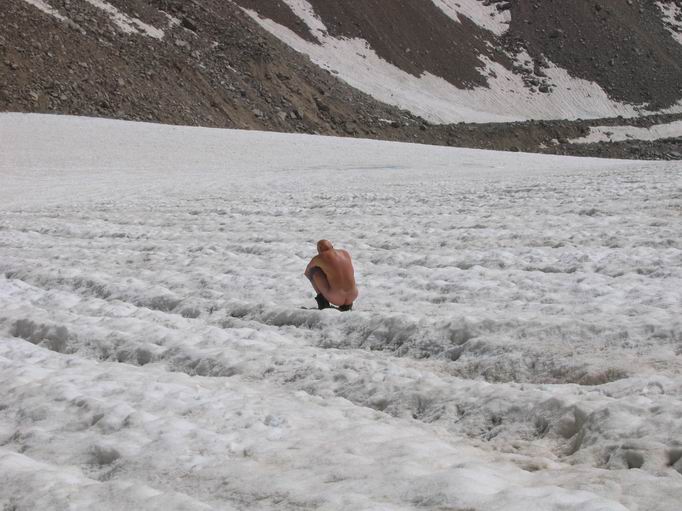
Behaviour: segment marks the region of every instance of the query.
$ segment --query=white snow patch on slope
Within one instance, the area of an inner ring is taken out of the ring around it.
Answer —
[[[167,27],[172,29],[180,25],[181,24],[181,20],[171,15],[164,11],[159,11],[166,17],[167,21]]]
[[[511,13],[509,10],[499,11],[493,3],[487,5],[479,0],[432,0],[435,5],[439,7],[442,11],[455,21],[460,22],[460,16],[465,16],[473,21],[480,26],[490,31],[499,36],[504,34],[508,30],[511,19]]]
[[[103,0],[85,0],[85,1],[109,14],[113,22],[122,32],[130,34],[135,33],[142,33],[150,37],[157,39],[161,39],[165,36],[163,31],[145,23],[138,19],[127,15],[119,10],[114,6]]]
[[[682,20],[682,7],[672,2],[662,2],[658,1],[656,3],[664,15],[664,19],[668,25],[668,30],[676,41],[682,44]]]
[[[327,29],[321,20],[315,13],[313,8],[310,3],[305,0],[285,0],[285,2],[300,19],[304,21],[310,31],[318,40],[322,41]]]
[[[5,114],[0,115],[0,137],[10,150],[0,152],[0,476],[0,504],[15,508],[150,509],[483,509],[571,511],[678,511],[682,493],[682,369],[680,163],[628,162],[505,153],[299,135],[190,128],[58,116]],[[328,237],[352,252],[362,293],[353,313],[301,310],[315,302],[302,273],[319,237]],[[617,380],[604,385],[575,385],[582,383]]]
[[[550,63],[546,73],[554,87],[550,93],[535,93],[526,87],[521,77],[499,65],[482,57],[481,64],[490,86],[466,90],[456,88],[445,80],[429,73],[416,77],[381,59],[363,39],[333,38],[328,35],[324,26],[306,0],[285,0],[311,29],[321,44],[310,43],[287,28],[269,19],[261,18],[255,11],[244,10],[264,28],[297,51],[306,54],[318,65],[333,72],[350,85],[381,101],[410,111],[434,123],[469,122],[503,122],[533,119],[567,119],[612,117],[616,116],[633,117],[643,112],[631,106],[611,101],[603,89],[593,82],[571,77],[567,71]],[[669,110],[682,110],[682,104]]]
[[[570,140],[571,143],[580,143],[615,142],[629,140],[636,140],[651,141],[661,139],[682,137],[682,121],[676,121],[671,123],[655,125],[648,127],[624,126],[603,126],[591,127],[589,135],[583,137]]]
[[[65,21],[67,19],[59,13],[59,12],[43,0],[23,0],[31,5],[61,21]]]

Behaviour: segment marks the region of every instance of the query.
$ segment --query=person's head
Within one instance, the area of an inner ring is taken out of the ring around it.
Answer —
[[[324,240],[319,240],[317,243],[317,249],[320,254],[328,250],[334,249],[332,243],[328,240],[322,239]]]

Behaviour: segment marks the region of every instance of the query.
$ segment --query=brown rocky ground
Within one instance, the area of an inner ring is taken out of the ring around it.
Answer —
[[[22,0],[7,0],[7,6],[0,11],[0,59],[3,67],[0,76],[0,110],[50,112],[221,127],[331,133],[348,121],[361,119],[371,126],[370,116],[396,116],[391,110],[339,82],[259,29],[232,3],[219,0],[188,2],[173,0],[111,1],[124,12],[136,12],[140,19],[155,26],[165,26],[159,9],[178,18],[182,24],[166,31],[166,37],[161,41],[140,35],[124,35],[111,24],[110,19],[99,10],[82,1],[53,1],[52,5],[78,25],[68,25],[40,12]],[[348,104],[357,105],[351,113]]]
[[[21,0],[4,0],[0,15],[0,111],[48,112],[191,125],[313,133],[471,147],[636,158],[678,158],[682,148],[679,140],[650,143],[595,144],[591,147],[570,145],[567,140],[583,135],[591,125],[668,122],[682,116],[657,116],[636,120],[551,121],[499,124],[431,125],[409,113],[382,103],[348,86],[259,28],[234,2],[219,0],[108,0],[120,10],[166,32],[160,41],[140,34],[123,34],[112,22],[110,17],[84,0],[49,0],[49,4],[70,21],[64,23]],[[332,30],[341,35],[363,35],[384,52],[385,58],[417,74],[425,70],[439,70],[461,84],[477,84],[474,61],[461,66],[459,74],[445,68],[448,59],[455,55],[467,62],[461,48],[452,44],[438,53],[434,49],[445,33],[435,31],[432,40],[420,43],[417,31],[409,36],[415,51],[407,58],[396,40],[407,19],[397,10],[389,17],[391,30],[368,27],[357,13],[363,2],[320,2],[312,2],[323,11]],[[641,84],[633,79],[633,90],[623,92],[621,97],[656,97],[660,104],[674,100],[682,78],[676,65],[645,94]],[[500,45],[520,44],[526,25],[536,25],[551,14],[534,2],[497,2],[500,8],[519,9],[533,21],[507,35]],[[307,30],[281,1],[238,0],[242,6],[259,7],[264,13],[296,28],[304,37]],[[564,37],[537,41],[537,55],[554,51],[571,54]],[[425,7],[403,1],[412,19],[438,20],[440,15]],[[487,36],[471,23],[464,22],[457,37],[480,39]],[[678,49],[662,48],[655,56],[662,62]],[[382,3],[375,1],[370,5],[378,17]],[[547,45],[559,38],[555,51]],[[498,49],[487,49],[494,56]]]

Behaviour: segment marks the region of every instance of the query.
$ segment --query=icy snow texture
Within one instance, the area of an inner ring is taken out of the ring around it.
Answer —
[[[624,162],[503,153],[309,136],[173,127],[79,118],[2,114],[0,122],[0,326],[0,505],[10,508],[133,509],[298,509],[655,510],[678,511],[682,495],[682,246],[681,163]],[[353,313],[300,309],[315,304],[302,272],[319,237],[328,237],[353,253],[361,294]]]
[[[644,112],[632,106],[615,102],[609,99],[605,91],[595,83],[572,77],[565,70],[550,63],[545,72],[553,87],[550,93],[537,93],[527,88],[520,76],[481,55],[483,72],[488,78],[488,87],[479,87],[469,90],[459,89],[441,78],[428,73],[416,77],[383,60],[362,39],[336,38],[329,36],[323,23],[306,0],[284,0],[309,28],[320,44],[306,41],[289,29],[248,9],[243,9],[261,26],[297,51],[306,54],[318,65],[334,73],[345,82],[383,102],[398,106],[435,123],[466,122],[501,122],[531,119],[567,119],[613,117],[620,115],[630,118]],[[682,111],[682,102],[667,110],[671,112]],[[444,11],[450,16],[454,16],[452,8]],[[444,1],[434,1],[443,8]]]
[[[591,127],[589,135],[581,138],[573,139],[569,142],[577,143],[614,142],[628,140],[640,140],[649,141],[661,139],[682,137],[682,120],[666,124],[655,125],[648,127],[622,126],[603,126]]]

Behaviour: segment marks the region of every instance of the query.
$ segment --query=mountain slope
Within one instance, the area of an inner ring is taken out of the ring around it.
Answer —
[[[671,107],[678,112],[682,107],[682,47],[668,31],[662,8],[651,2],[606,1],[594,3],[549,1],[490,2],[439,0],[421,2],[399,1],[392,2],[349,0],[334,3],[323,0],[280,0],[280,9],[260,11],[263,1],[237,0],[261,25],[298,51],[308,54],[317,63],[334,71],[341,79],[387,103],[395,104],[436,122],[485,121],[633,116],[648,111]],[[301,20],[307,32],[302,35]]]
[[[376,117],[396,118],[400,112],[381,104],[338,81],[260,30],[233,3],[220,1],[187,2],[179,1],[122,1],[91,3],[84,0],[50,4],[58,18],[23,0],[9,0],[0,13],[3,29],[0,46],[4,71],[0,77],[0,107],[4,110],[57,112],[127,118],[185,124],[270,129],[284,131],[328,132],[337,128],[319,115],[320,110],[334,112],[338,126],[350,120],[364,120],[368,130]],[[134,28],[141,22],[163,35],[154,38]],[[133,21],[120,24],[124,16]]]
[[[465,0],[432,0],[425,2],[258,0],[6,0],[0,12],[0,111],[65,113],[179,124],[327,134],[500,149],[630,157],[673,158],[682,151],[682,144],[676,138],[653,143],[643,149],[627,142],[605,146],[567,143],[587,135],[591,127],[619,124],[649,125],[676,121],[680,116],[633,117],[658,109],[678,112],[680,73],[679,2],[634,2],[626,8],[629,15],[610,15],[616,5],[603,1],[601,11],[580,10],[571,2],[558,3],[553,11],[545,3]],[[621,44],[642,52],[610,64],[614,48]],[[524,119],[549,119],[553,121],[528,122]],[[584,31],[568,29],[583,23]],[[468,125],[451,123],[476,120]]]

